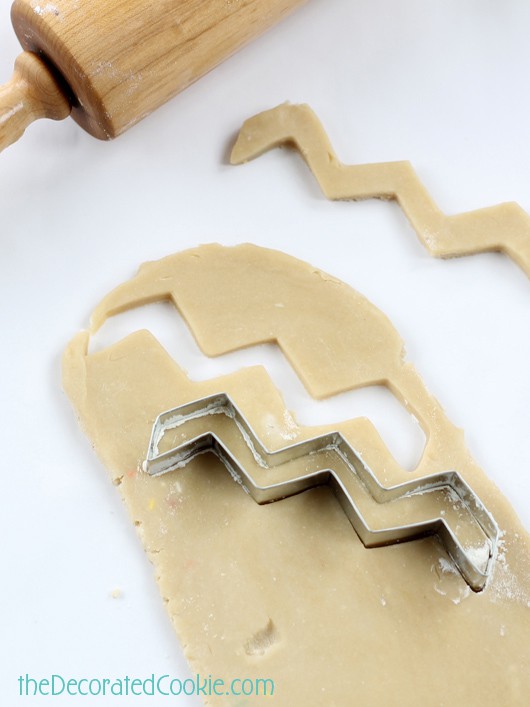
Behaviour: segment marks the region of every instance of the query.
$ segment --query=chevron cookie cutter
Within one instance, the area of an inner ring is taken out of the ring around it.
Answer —
[[[331,432],[272,451],[266,449],[244,416],[227,394],[222,393],[202,398],[161,413],[154,422],[143,468],[150,476],[158,476],[183,467],[198,455],[211,452],[219,458],[231,475],[259,505],[279,501],[317,486],[327,485],[331,488],[350,522],[366,548],[379,547],[436,535],[445,547],[456,568],[473,591],[478,592],[485,588],[495,561],[500,530],[494,519],[457,471],[447,471],[389,487],[382,486],[360,455],[339,432]],[[443,493],[447,507],[459,508],[461,519],[456,525],[449,522],[443,509],[436,517],[427,517],[420,521],[373,529],[365,519],[360,507],[363,503],[390,504],[412,499],[417,507],[432,493]],[[159,448],[167,433],[178,428],[181,438],[186,436],[181,429],[193,421],[203,422],[204,430],[162,452]],[[459,536],[458,527],[470,527],[483,538],[481,546],[465,547]],[[266,484],[259,483],[256,475],[282,471],[282,480]],[[223,428],[214,433],[216,427]]]
[[[324,195],[331,200],[359,200],[378,198],[397,201],[423,245],[432,256],[439,258],[449,258],[495,251],[505,252],[530,278],[530,216],[517,202],[507,202],[453,215],[445,215],[436,204],[421,181],[410,162],[404,161],[346,165],[339,160],[319,119],[308,105],[286,103],[246,119],[233,147],[230,158],[231,164],[241,164],[257,157],[271,149],[288,143],[297,148],[317,180]]]

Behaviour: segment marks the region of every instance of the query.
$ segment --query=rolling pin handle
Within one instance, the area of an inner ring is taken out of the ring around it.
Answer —
[[[12,79],[6,84],[0,87],[0,152],[20,138],[30,123],[39,118],[48,118],[59,120],[66,118],[71,113],[71,107],[69,102],[52,72],[37,55],[28,50],[19,55],[15,63],[15,69]]]

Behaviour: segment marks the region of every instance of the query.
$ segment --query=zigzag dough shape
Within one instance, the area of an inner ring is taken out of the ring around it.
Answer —
[[[357,292],[317,269],[281,253],[246,245],[233,248],[207,245],[142,266],[137,276],[112,291],[94,311],[90,331],[80,332],[69,345],[64,356],[63,381],[80,421],[124,498],[155,569],[160,590],[193,672],[225,678],[272,677],[277,693],[266,702],[281,707],[353,704],[390,707],[449,703],[456,705],[523,705],[530,691],[530,538],[505,499],[468,454],[462,432],[452,424],[410,363],[403,360],[403,342],[386,317]],[[502,532],[501,547],[485,590],[475,594],[452,568],[439,542],[432,538],[368,551],[358,539],[329,489],[315,488],[275,503],[259,506],[236,485],[216,457],[203,454],[183,468],[154,479],[140,470],[155,417],[162,411],[222,391],[229,395],[270,450],[338,429],[386,486],[450,469],[458,471],[495,518]],[[186,320],[204,353],[212,356],[264,342],[277,342],[313,397],[321,398],[364,385],[385,384],[420,421],[428,440],[417,469],[407,473],[399,467],[368,420],[354,419],[323,427],[301,428],[289,421],[281,396],[262,367],[247,368],[225,377],[199,383],[191,381],[148,331],[137,332],[104,350],[88,354],[89,338],[109,317],[131,307],[160,300],[172,301]],[[228,705],[226,696],[204,700],[210,706]],[[249,707],[261,702],[249,699]]]
[[[447,216],[437,207],[409,162],[405,161],[352,165],[344,165],[338,159],[320,122],[308,105],[293,105],[286,103],[251,117],[243,125],[231,153],[231,162],[236,165],[248,161],[275,147],[285,144],[292,144],[298,149],[316,178],[325,196],[333,200],[359,200],[372,198],[395,199],[400,206],[428,252],[435,257],[448,258],[492,251],[502,251],[514,260],[530,278],[530,216],[515,202],[509,202],[451,216]]]

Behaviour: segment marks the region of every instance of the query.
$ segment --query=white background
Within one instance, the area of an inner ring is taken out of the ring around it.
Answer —
[[[388,315],[406,342],[408,355],[455,423],[464,429],[472,455],[507,496],[530,530],[530,326],[530,280],[506,256],[491,254],[443,262],[429,257],[396,204],[376,201],[355,204],[326,202],[298,154],[278,149],[245,166],[229,167],[226,156],[243,119],[286,100],[309,103],[323,120],[339,157],[346,163],[409,159],[444,212],[455,213],[514,199],[530,211],[530,103],[528,85],[530,61],[530,5],[524,0],[439,0],[311,0],[306,6],[113,143],[97,142],[70,120],[31,125],[21,141],[0,155],[0,269],[3,303],[0,309],[0,426],[2,438],[0,703],[7,705],[30,704],[143,705],[144,699],[25,700],[17,697],[18,675],[123,676],[166,672],[185,677],[187,668],[160,599],[152,571],[117,492],[80,431],[60,385],[60,356],[71,335],[87,325],[89,312],[111,287],[133,275],[139,263],[209,241],[233,244],[246,241],[277,248],[307,260],[356,287]],[[0,0],[0,79],[6,81],[19,48],[9,21],[9,0]],[[409,437],[399,414],[386,415],[383,407],[372,414],[384,437],[398,447]],[[371,396],[351,398],[353,414],[370,413],[381,401]],[[201,356],[191,351],[199,375],[218,375],[216,368],[201,367]],[[304,398],[294,384],[288,402],[298,400],[300,417],[304,417]],[[345,409],[336,407],[327,420],[344,418]],[[173,704],[200,705],[200,700],[187,699]],[[109,597],[114,588],[122,589],[122,599]],[[163,326],[164,312],[152,315]],[[399,454],[415,456],[406,445]],[[121,332],[108,330],[108,341]]]

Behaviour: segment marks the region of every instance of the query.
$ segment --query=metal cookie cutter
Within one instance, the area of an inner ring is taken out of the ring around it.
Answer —
[[[390,487],[383,487],[358,453],[339,432],[331,432],[273,451],[266,449],[246,419],[227,394],[220,393],[185,404],[162,413],[157,417],[153,426],[144,468],[151,476],[157,476],[184,466],[199,454],[213,452],[224,464],[232,476],[258,504],[278,501],[317,486],[328,484],[365,547],[370,548],[408,541],[431,535],[438,536],[461,575],[476,593],[484,588],[495,560],[499,531],[494,519],[458,472],[450,471],[434,474]],[[444,493],[444,503],[448,508],[459,509],[458,523],[451,523],[445,510],[438,511],[436,518],[428,515],[420,521],[373,529],[365,519],[360,508],[374,503],[391,505],[414,498],[414,511],[421,510],[428,494]],[[165,451],[159,452],[159,446],[168,431],[183,426],[193,420],[202,422],[205,430],[182,442]],[[259,484],[254,477],[261,473],[282,474],[282,480],[267,484]],[[466,547],[459,537],[462,527],[473,530],[476,540]],[[224,420],[212,420],[214,415],[224,415]],[[477,533],[480,538],[478,546],[476,542]]]

